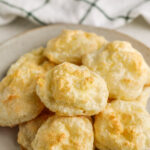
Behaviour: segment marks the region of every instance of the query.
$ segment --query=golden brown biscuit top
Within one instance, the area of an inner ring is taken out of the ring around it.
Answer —
[[[55,117],[50,117],[40,128],[38,131],[36,136],[32,143],[33,150],[44,150],[42,149],[51,150],[51,149],[56,150],[60,149],[63,150],[93,150],[93,141],[94,139],[93,134],[93,130],[92,125],[88,118],[84,117],[69,117],[53,116]]]
[[[143,56],[131,46],[132,45],[127,42],[119,41],[115,41],[109,43],[105,46],[103,50],[94,52],[86,55],[83,59],[83,64],[87,66],[92,70],[97,72],[98,73],[104,78],[107,83],[110,94],[110,98],[120,98],[126,100],[133,100],[135,99],[140,95],[143,88],[146,83],[147,85],[149,73],[149,68],[144,60]]]
[[[51,60],[53,62],[58,63],[58,64],[66,61],[78,64],[82,63],[81,62],[81,57],[86,54],[93,51],[100,49],[107,41],[104,38],[93,33],[84,32],[79,30],[64,30],[57,38],[53,39],[48,42],[47,47],[45,52],[45,56]]]
[[[32,65],[24,65],[22,68],[9,74],[1,81],[0,86],[0,125],[5,126],[13,126],[20,123],[30,120],[36,117],[42,110],[44,106],[43,105],[40,101],[35,91],[36,81],[38,79],[41,72],[41,69],[36,66]]]
[[[100,113],[96,116],[94,126],[95,130],[95,134],[96,146],[101,149],[103,150],[108,149],[112,150],[116,149],[123,150],[145,150],[150,148],[150,137],[149,139],[150,132],[150,128],[149,124],[150,120],[150,115],[146,112],[145,108],[138,104],[134,102],[128,102],[120,100],[116,100],[111,103],[109,103],[104,111]]]
[[[7,74],[11,74],[12,73],[16,70],[18,70],[24,66],[22,65],[27,65],[27,66],[29,70],[30,64],[32,68],[33,64],[34,66],[38,66],[44,62],[45,58],[43,54],[44,48],[41,47],[41,48],[36,49],[30,52],[25,54],[22,56],[13,64],[11,66],[7,73]]]
[[[73,64],[69,63],[66,62],[55,67],[51,70],[48,73],[46,78],[44,79],[40,79],[38,83],[37,89],[37,93],[40,97],[44,104],[52,111],[56,112],[60,114],[73,115],[83,115],[87,114],[88,115],[92,115],[97,113],[103,110],[107,102],[108,94],[108,92],[106,84],[104,80],[97,74],[91,71],[87,68],[83,66],[77,66]]]
[[[39,49],[33,51],[26,54],[17,60],[17,62],[12,65],[9,70],[6,76],[0,83],[0,125],[3,126],[13,126],[26,121],[30,120],[34,118],[41,112],[44,107],[36,93],[35,89],[37,81],[39,78],[45,76],[47,69],[53,68],[52,64],[45,61],[45,58],[42,53],[43,53],[43,48],[39,48]]]

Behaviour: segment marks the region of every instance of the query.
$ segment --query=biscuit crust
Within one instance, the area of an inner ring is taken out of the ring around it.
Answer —
[[[100,49],[103,45],[107,43],[107,41],[101,36],[99,36],[93,33],[90,33],[78,30],[64,30],[57,38],[53,39],[48,42],[47,47],[45,51],[45,56],[51,61],[58,64],[65,62],[69,62],[77,64],[81,64],[81,57],[86,54],[93,51]]]
[[[33,150],[56,150],[60,149],[63,150],[93,150],[93,140],[94,142],[93,129],[92,124],[88,118],[84,117],[71,117],[53,116],[55,117],[50,117],[40,128],[37,133],[35,138],[32,143]]]
[[[47,118],[51,116],[53,114],[49,112],[45,112],[45,111],[43,112],[36,118],[30,121],[19,125],[18,140],[17,140],[20,145],[21,145],[22,149],[31,150],[33,150],[31,146],[31,143],[35,137],[36,134],[41,125],[47,120]]]
[[[127,100],[135,100],[141,93],[143,89],[144,85],[148,84],[149,68],[144,59],[142,55],[136,50],[132,47],[130,43],[122,41],[115,41],[109,43],[105,46],[103,50],[94,52],[86,55],[87,56],[84,56],[82,60],[83,64],[99,74],[104,78],[107,83],[107,84],[109,91],[109,96],[110,98]]]
[[[43,47],[33,51],[26,54],[19,59],[16,63],[12,65],[8,71],[7,75],[0,83],[0,126],[13,126],[33,119],[40,114],[44,107],[36,93],[35,89],[37,81],[40,77],[45,75],[46,69],[48,67],[43,67],[44,56],[42,55],[43,51]]]
[[[117,100],[110,103],[108,104],[105,110],[97,115],[96,114],[94,126],[95,137],[95,141],[96,147],[100,149],[101,150],[146,150],[150,149],[150,124],[149,126],[150,120],[150,116],[143,106],[134,102],[123,101],[121,100]]]
[[[48,108],[52,111],[57,113],[60,115],[65,115],[69,116],[76,115],[88,115],[90,116],[98,113],[104,109],[107,103],[108,96],[108,92],[106,84],[104,80],[97,74],[91,71],[86,67],[82,66],[79,66],[69,63],[66,62],[55,67],[49,71],[46,77],[47,78],[39,79],[36,90],[38,95],[47,108]]]

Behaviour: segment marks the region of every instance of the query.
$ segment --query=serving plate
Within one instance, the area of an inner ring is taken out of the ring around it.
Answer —
[[[113,30],[101,28],[86,26],[82,25],[64,24],[56,24],[54,25],[46,26],[31,30],[15,37],[14,38],[9,40],[0,46],[0,80],[4,76],[8,68],[12,63],[16,61],[17,58],[27,52],[33,49],[41,46],[45,46],[47,41],[52,38],[57,36],[62,30],[67,29],[78,29],[90,32],[95,32],[96,34],[104,36],[107,40],[111,41],[116,40],[123,40],[128,41],[137,49],[141,52],[149,65],[150,65],[150,49],[142,43],[126,35]],[[0,126],[0,150],[19,150],[19,146],[16,141],[17,135],[17,131],[18,131],[17,127],[15,128],[1,128]],[[147,107],[148,111],[150,111],[150,102]]]

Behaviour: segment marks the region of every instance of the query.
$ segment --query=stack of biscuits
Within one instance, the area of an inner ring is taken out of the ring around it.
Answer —
[[[26,54],[19,58],[15,63],[11,65],[6,75],[0,83],[0,126],[5,127],[11,127],[19,125],[18,142],[22,150],[92,150],[96,149],[101,150],[150,150],[150,115],[146,110],[146,105],[150,95],[150,69],[143,57],[129,42],[123,41],[115,41],[109,42],[103,37],[95,34],[77,30],[65,30],[57,37],[48,41],[46,48],[41,47]]]

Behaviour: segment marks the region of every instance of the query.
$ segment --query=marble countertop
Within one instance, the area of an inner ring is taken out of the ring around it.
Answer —
[[[132,23],[128,24],[117,29],[115,29],[121,32],[129,35],[139,40],[145,44],[150,47],[150,25],[146,23],[146,22],[142,17],[138,17],[140,18],[135,19]],[[18,34],[20,34],[26,31],[40,26],[35,24],[34,24],[30,22],[21,18],[16,19],[16,20],[9,24],[4,26],[0,26],[0,43],[2,43],[6,41],[14,36]]]

